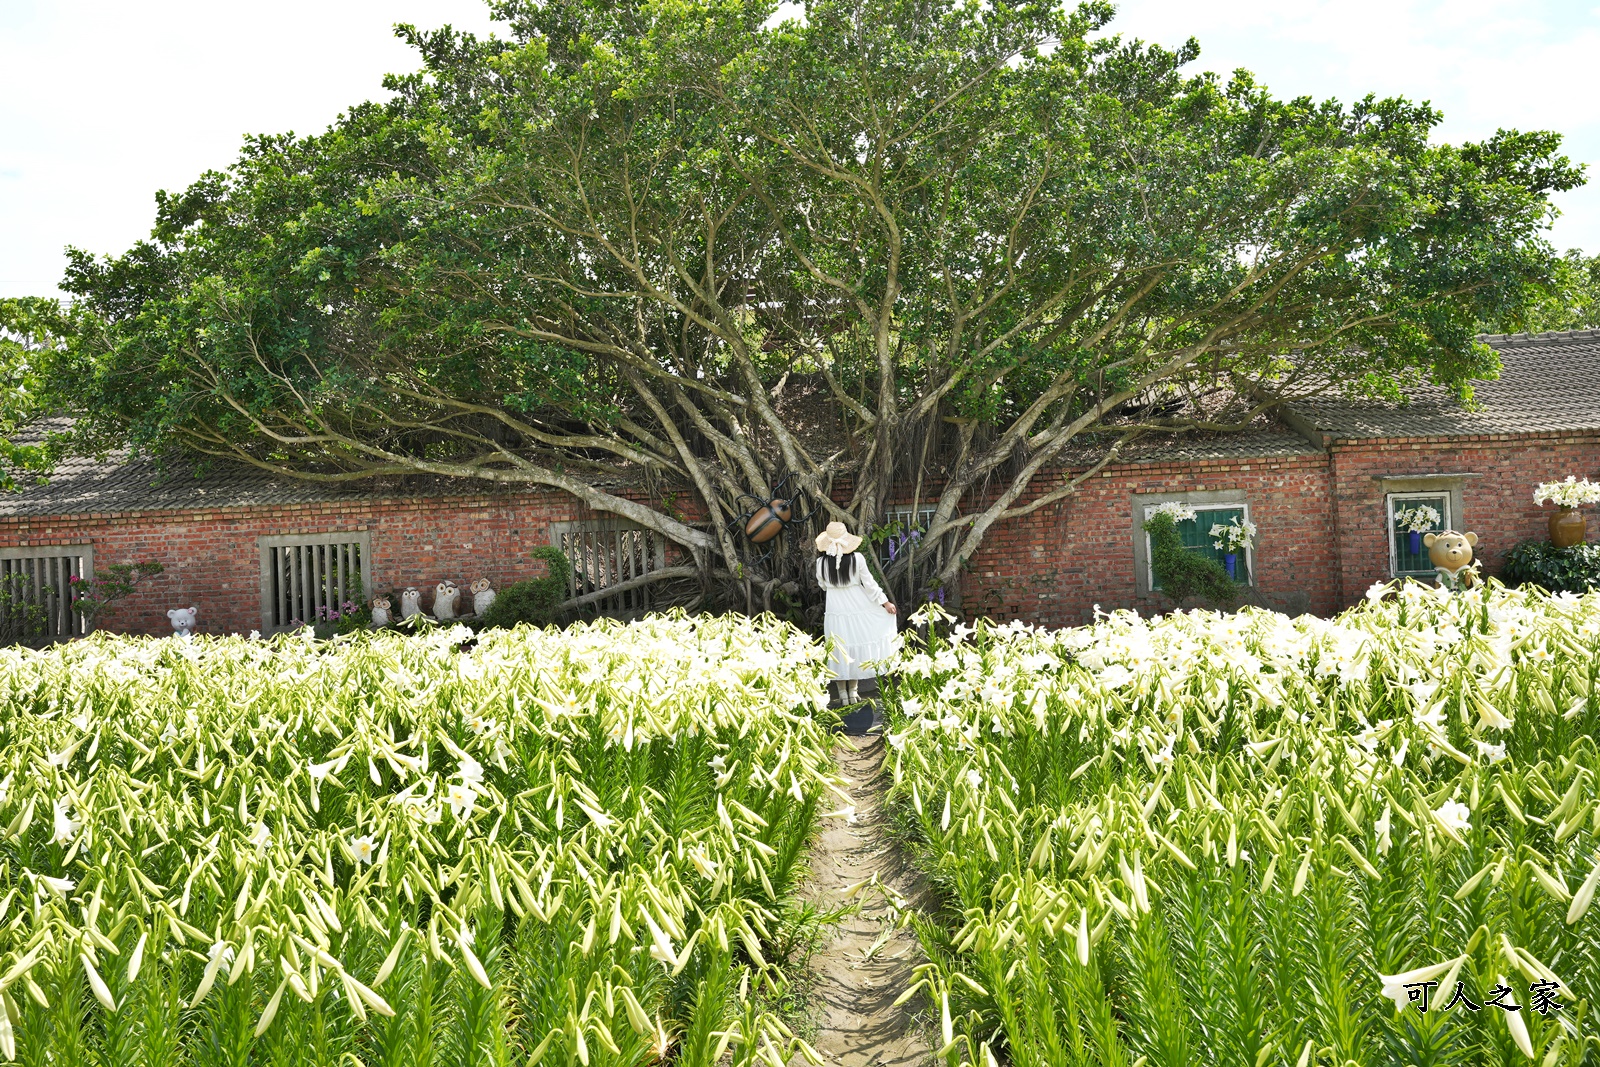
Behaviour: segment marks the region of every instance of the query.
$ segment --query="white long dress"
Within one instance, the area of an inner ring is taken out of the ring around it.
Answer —
[[[895,652],[897,629],[894,616],[888,613],[883,606],[887,598],[871,574],[860,552],[853,554],[850,577],[844,585],[828,585],[825,567],[827,557],[819,556],[816,562],[816,578],[826,594],[824,633],[830,650],[830,665],[836,680],[850,681],[874,677],[875,671],[862,665],[887,658]]]

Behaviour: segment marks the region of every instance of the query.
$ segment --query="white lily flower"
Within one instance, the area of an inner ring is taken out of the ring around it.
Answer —
[[[1399,1012],[1403,1012],[1411,1002],[1412,992],[1405,987],[1436,980],[1451,970],[1458,961],[1459,957],[1440,963],[1419,968],[1393,975],[1380,975],[1383,995],[1394,1001]]]
[[[475,787],[482,783],[484,772],[481,763],[469,755],[462,758],[456,774],[464,785]]]
[[[82,824],[80,820],[72,818],[70,814],[71,799],[63,797],[54,802],[52,844],[66,845],[75,838]]]
[[[1485,758],[1491,763],[1496,763],[1506,758],[1506,747],[1504,743],[1493,744],[1475,739],[1474,743],[1477,748],[1479,755]]]
[[[446,798],[455,817],[461,819],[470,816],[475,807],[477,797],[477,793],[471,786],[464,783],[451,784],[447,792]]]
[[[349,844],[350,850],[358,866],[372,863],[376,849],[376,844],[371,836],[360,836],[352,839]]]
[[[1467,805],[1455,800],[1446,800],[1433,814],[1439,823],[1451,831],[1457,834],[1471,830],[1470,820],[1471,812]]]

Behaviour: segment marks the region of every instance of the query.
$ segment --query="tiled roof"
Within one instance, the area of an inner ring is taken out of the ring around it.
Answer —
[[[1298,428],[1320,441],[1394,437],[1445,437],[1600,430],[1600,329],[1529,334],[1491,335],[1481,338],[1500,354],[1503,369],[1499,379],[1473,382],[1476,410],[1468,410],[1440,386],[1425,386],[1414,390],[1408,405],[1332,398],[1297,404],[1288,417],[1304,421]]]
[[[14,516],[275,505],[355,499],[370,495],[371,491],[294,481],[234,464],[216,464],[197,474],[192,466],[181,463],[164,470],[148,459],[129,460],[125,454],[114,454],[101,461],[76,456],[60,463],[45,485],[27,485],[21,492],[0,494],[0,517]]]
[[[18,476],[21,492],[0,494],[0,518],[28,516],[285,505],[427,496],[466,496],[516,491],[516,486],[427,476],[389,477],[354,484],[322,484],[281,477],[243,464],[217,460],[197,468],[193,461],[181,458],[164,466],[148,458],[129,458],[127,451],[118,451],[99,461],[89,457],[70,457],[61,462],[43,485],[29,484],[26,476]],[[62,418],[38,421],[18,435],[18,443],[36,443],[52,430],[65,429],[70,423]]]
[[[1270,458],[1317,454],[1321,451],[1299,434],[1280,427],[1267,426],[1228,433],[1189,433],[1144,437],[1122,450],[1118,464],[1180,463],[1219,460]],[[1081,448],[1068,448],[1061,461],[1071,467],[1087,466],[1101,459],[1111,440],[1086,437]]]

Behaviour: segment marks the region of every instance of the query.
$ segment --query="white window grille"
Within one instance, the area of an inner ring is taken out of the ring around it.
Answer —
[[[878,542],[877,553],[880,564],[890,563],[909,542],[913,533],[924,533],[930,526],[937,509],[936,505],[929,504],[913,508],[909,506],[892,506],[885,510],[885,526],[898,527],[894,536]]]
[[[93,578],[93,548],[89,545],[0,548],[0,640],[21,642],[46,641],[81,636],[88,632],[87,620],[72,606],[83,593],[76,586]]]
[[[1395,577],[1433,577],[1436,572],[1427,546],[1418,542],[1417,551],[1412,552],[1410,534],[1400,528],[1401,513],[1420,507],[1432,507],[1441,518],[1433,525],[1432,530],[1453,530],[1453,494],[1448,491],[1418,492],[1394,492],[1386,495],[1388,513],[1390,572]]]
[[[597,592],[644,576],[666,566],[666,541],[663,535],[626,520],[609,519],[556,524],[552,530],[552,541],[566,556],[571,565],[570,596],[575,597]],[[651,585],[645,584],[599,600],[593,605],[602,615],[633,616],[650,611],[654,604]]]
[[[371,588],[369,532],[336,532],[332,533],[266,536],[259,538],[261,577],[261,633],[269,634],[324,620],[366,597]]]

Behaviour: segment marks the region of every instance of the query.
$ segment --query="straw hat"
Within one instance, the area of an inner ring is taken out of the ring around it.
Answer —
[[[836,556],[856,552],[863,539],[858,535],[849,533],[842,522],[832,521],[816,539],[816,548],[820,552]]]

